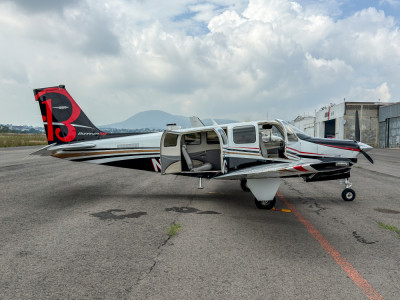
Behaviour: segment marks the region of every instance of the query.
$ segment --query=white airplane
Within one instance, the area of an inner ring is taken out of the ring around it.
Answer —
[[[261,209],[272,209],[277,201],[275,196],[280,184],[281,178],[301,177],[308,182],[338,179],[344,179],[346,183],[342,196],[345,201],[352,201],[356,197],[348,180],[352,166],[357,161],[357,157],[361,152],[372,162],[371,158],[365,152],[373,148],[357,141],[312,138],[297,130],[286,122],[280,120],[247,122],[222,125],[204,126],[199,119],[192,117],[192,123],[199,127],[144,134],[116,135],[103,132],[92,123],[67,91],[64,85],[34,90],[35,99],[39,104],[49,145],[34,153],[38,155],[46,155],[77,162],[83,162],[158,172],[164,175],[169,174],[198,177],[202,186],[202,178],[211,178],[219,180],[239,180],[243,190],[253,192],[256,206]]]

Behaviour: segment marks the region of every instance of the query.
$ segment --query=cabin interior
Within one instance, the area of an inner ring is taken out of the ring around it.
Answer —
[[[214,130],[208,130],[210,131],[205,131],[183,134],[181,138],[181,150],[182,172],[198,172],[217,171],[221,171],[221,144],[218,136]]]
[[[276,124],[267,123],[258,125],[259,139],[260,148],[262,156],[268,158],[287,158],[285,155],[285,141],[284,134],[280,126],[274,125]]]
[[[182,133],[167,133],[164,139],[162,160],[166,167],[165,173],[182,173],[221,172],[224,168],[222,160],[222,147],[221,143],[228,144],[233,142],[231,146],[259,148],[262,156],[266,158],[286,158],[285,153],[285,149],[284,134],[282,129],[278,124],[268,123],[260,123],[257,125],[241,125],[231,128],[224,127],[221,129],[206,129],[192,132]],[[231,134],[233,138],[226,137]],[[215,131],[218,130],[219,134]]]

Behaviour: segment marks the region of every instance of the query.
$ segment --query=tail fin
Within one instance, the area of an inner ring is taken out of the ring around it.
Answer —
[[[98,129],[87,117],[78,105],[66,90],[64,85],[58,85],[60,86],[46,88],[34,89],[35,100],[39,102],[39,104],[46,132],[48,143],[51,144],[55,143],[62,144],[78,141],[82,141],[98,139],[107,134]]]

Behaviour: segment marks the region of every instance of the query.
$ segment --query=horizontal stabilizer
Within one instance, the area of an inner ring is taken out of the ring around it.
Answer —
[[[49,156],[51,155],[57,151],[64,150],[66,151],[71,150],[81,150],[95,147],[96,145],[93,143],[84,143],[66,144],[58,145],[55,143],[46,146],[30,154],[31,155]]]
[[[54,145],[57,143],[53,143],[55,144],[51,144],[47,145],[32,153],[29,154],[32,155],[47,156],[51,156],[52,152],[47,149]]]
[[[66,144],[54,146],[49,148],[48,150],[54,151],[63,150],[67,150],[65,151],[72,150],[78,150],[92,148],[96,146],[96,144],[92,143],[77,143],[75,144]]]

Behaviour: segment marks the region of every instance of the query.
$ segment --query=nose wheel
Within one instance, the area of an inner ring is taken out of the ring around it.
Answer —
[[[353,201],[355,199],[356,195],[355,191],[354,190],[350,188],[345,188],[347,189],[344,189],[342,193],[342,197],[344,201]]]
[[[349,187],[353,186],[352,185],[347,177],[344,182],[346,186],[342,193],[342,197],[344,201],[353,201],[355,199],[356,195],[355,191]]]

